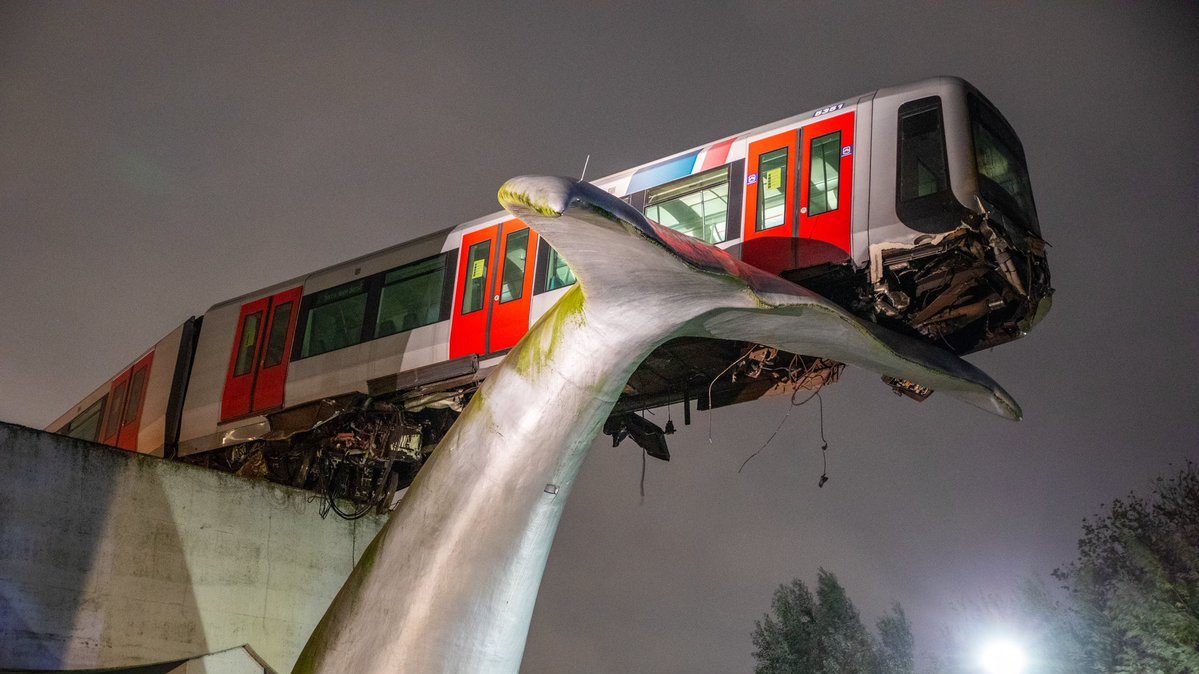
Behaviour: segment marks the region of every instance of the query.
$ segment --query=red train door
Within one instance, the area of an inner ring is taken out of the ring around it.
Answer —
[[[114,379],[110,386],[110,391],[99,441],[105,444],[129,450],[137,450],[137,438],[148,379],[153,359],[153,351],[144,357],[133,366]]]
[[[221,404],[221,422],[277,409],[283,405],[287,368],[290,357],[302,288],[299,287],[244,304],[240,311]]]
[[[536,249],[537,236],[524,222],[513,220],[502,224],[502,240],[497,271],[494,282],[492,298],[493,303],[490,321],[488,351],[492,353],[513,347],[528,330],[534,275],[534,258],[529,254]]]
[[[451,359],[473,354],[483,355],[487,353],[487,325],[491,300],[489,292],[494,276],[494,259],[501,226],[496,225],[463,235],[460,253],[457,287],[452,315],[449,354]]]
[[[775,274],[792,267],[792,241],[797,234],[794,201],[796,177],[798,130],[791,130],[749,144],[748,150],[742,258],[748,263]]]
[[[805,141],[803,145],[803,174],[800,184],[801,194],[799,224],[799,235],[802,239],[826,245],[804,245],[803,266],[842,261],[851,256],[851,221],[854,113],[849,112],[805,126]]]
[[[138,435],[145,400],[145,396],[154,354],[150,352],[130,369],[128,392],[120,429],[117,446],[124,449],[137,451]]]
[[[483,356],[511,348],[528,330],[534,270],[533,259],[530,255],[538,237],[520,220],[511,220],[464,235],[460,255],[457,287],[452,318],[449,356],[455,358],[475,354]]]
[[[263,336],[262,354],[257,362],[257,373],[252,396],[251,413],[257,414],[283,407],[286,378],[299,312],[298,308],[303,288],[298,287],[274,295],[271,299],[269,318]]]
[[[131,374],[131,370],[123,373],[114,379],[110,386],[110,391],[102,431],[100,435],[100,441],[105,445],[117,446],[119,436],[121,421],[124,415],[125,403],[127,397],[129,380]]]

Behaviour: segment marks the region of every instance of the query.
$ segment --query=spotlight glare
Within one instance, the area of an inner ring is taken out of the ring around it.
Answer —
[[[989,674],[1023,674],[1027,663],[1027,657],[1022,647],[1017,643],[1011,640],[1004,639],[1002,640],[995,640],[985,645],[980,654],[980,665],[983,671]]]

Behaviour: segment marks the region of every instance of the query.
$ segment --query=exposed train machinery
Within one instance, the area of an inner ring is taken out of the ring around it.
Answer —
[[[307,489],[341,517],[357,517],[389,506],[412,480],[488,373],[575,281],[569,266],[525,224],[501,212],[216,304],[200,316],[191,317],[48,427],[53,432]],[[821,294],[857,315],[961,355],[1002,344],[1026,335],[1050,308],[1050,277],[1022,144],[997,109],[969,84],[957,78],[937,78],[877,91],[744,132],[595,181],[653,220]],[[655,350],[632,375],[604,430],[616,443],[630,438],[655,458],[669,459],[665,436],[675,431],[674,415],[689,424],[691,413],[775,394],[814,390],[837,380],[843,364],[742,342],[680,337]],[[906,381],[886,380],[896,392],[921,401],[933,392]],[[643,414],[663,406],[670,410],[663,428]]]

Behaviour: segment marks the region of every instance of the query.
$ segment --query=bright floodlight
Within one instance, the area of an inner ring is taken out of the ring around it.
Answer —
[[[1027,663],[1027,657],[1022,647],[1016,642],[1007,639],[993,641],[985,645],[980,655],[980,666],[988,674],[1023,674]]]

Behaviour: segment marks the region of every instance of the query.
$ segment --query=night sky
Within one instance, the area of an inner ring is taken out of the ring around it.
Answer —
[[[0,420],[45,426],[176,325],[221,300],[499,210],[494,195],[505,178],[526,173],[577,175],[590,153],[589,176],[601,176],[752,127],[885,86],[942,74],[962,75],[1004,111],[1025,145],[1057,295],[1050,316],[1028,338],[968,357],[1021,402],[1027,418],[1013,424],[937,394],[922,405],[893,395],[875,376],[855,369],[823,394],[830,480],[822,489],[816,404],[796,409],[775,441],[738,475],[737,466],[765,440],[788,409],[784,398],[716,410],[710,444],[706,412],[671,438],[673,461],[649,464],[644,504],[638,495],[639,448],[596,440],[563,519],[537,602],[523,672],[732,672],[752,668],[750,633],[778,584],[797,576],[813,583],[819,566],[834,570],[869,620],[899,600],[915,624],[918,649],[935,649],[960,602],[1009,591],[1026,575],[1042,576],[1073,557],[1082,517],[1199,453],[1199,85],[1199,4],[1043,6],[1027,10],[1004,4],[879,7],[842,2],[794,11],[763,5],[589,3],[576,6],[410,7],[395,3],[319,6],[128,3],[0,4]]]

